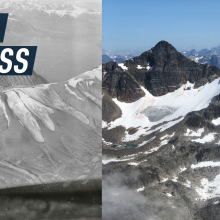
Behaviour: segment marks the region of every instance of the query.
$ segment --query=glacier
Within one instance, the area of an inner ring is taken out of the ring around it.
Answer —
[[[51,83],[28,86],[18,85],[5,88],[0,91],[0,128],[1,132],[0,139],[0,188],[11,186],[16,186],[26,184],[46,183],[48,182],[101,177],[101,109],[101,68],[99,67],[64,82],[56,83]],[[71,83],[78,78],[75,88]]]
[[[170,126],[176,125],[175,120],[183,119],[188,113],[194,111],[198,111],[202,109],[207,108],[213,97],[219,94],[220,90],[220,77],[212,82],[199,87],[194,89],[194,84],[188,82],[175,91],[159,97],[155,97],[142,87],[141,88],[145,93],[146,95],[138,100],[132,103],[127,103],[118,101],[116,97],[112,99],[115,103],[122,111],[122,116],[114,121],[110,122],[106,127],[110,130],[118,126],[122,126],[126,128],[134,127],[138,128],[138,132],[134,135],[133,133],[132,141],[136,139],[141,136],[139,135],[152,133],[155,129],[151,130],[152,127],[158,125],[162,123],[173,124]],[[169,114],[158,120],[153,121],[147,116],[145,112],[151,108],[153,112],[156,108],[161,109],[172,109]],[[131,139],[125,138],[124,141],[131,141]],[[161,131],[163,131],[162,126],[160,126]],[[155,130],[159,130],[158,128]]]

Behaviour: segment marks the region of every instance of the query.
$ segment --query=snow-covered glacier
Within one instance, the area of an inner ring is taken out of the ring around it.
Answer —
[[[97,67],[91,71],[87,72],[62,83],[52,83],[29,86],[25,86],[5,87],[0,93],[0,128],[1,132],[0,139],[0,187],[56,181],[65,180],[70,180],[85,178],[97,178],[101,176],[101,82],[101,67]]]

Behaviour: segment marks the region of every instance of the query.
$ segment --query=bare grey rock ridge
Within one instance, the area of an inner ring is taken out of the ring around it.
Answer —
[[[39,75],[34,71],[33,72],[31,76],[18,76],[14,75],[10,76],[5,75],[7,76],[2,75],[0,78],[0,90],[2,90],[11,87],[15,87],[33,86],[35,85],[48,83],[46,79]]]

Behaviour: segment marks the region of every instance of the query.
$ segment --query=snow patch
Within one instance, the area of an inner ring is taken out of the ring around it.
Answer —
[[[143,191],[145,187],[140,187],[142,188],[137,189],[138,192]]]
[[[32,113],[38,117],[49,130],[54,131],[55,131],[55,126],[53,122],[50,118],[48,114],[49,113],[54,113],[53,110],[43,105],[37,101],[31,98],[23,92],[22,92],[18,90],[16,92],[18,93],[21,100],[24,104]]]
[[[105,164],[107,164],[111,162],[117,162],[126,161],[134,159],[135,158],[118,159],[116,158],[111,158],[107,159],[102,159],[102,163]]]
[[[156,131],[160,131],[160,132],[164,131],[169,128],[180,122],[180,121],[184,119],[182,116],[180,119],[173,121],[168,122],[152,130],[143,128],[144,127],[140,127],[136,133],[132,135],[130,135],[127,133],[126,133],[124,138],[122,140],[123,142],[127,142],[132,141],[137,139],[142,135],[148,135]]]
[[[161,182],[165,182],[168,181],[168,178],[165,178],[161,180]]]
[[[160,147],[156,147],[154,148],[153,148],[149,150],[144,152],[144,154],[148,154],[147,155],[157,151]]]
[[[185,136],[189,136],[193,137],[191,136],[200,137],[203,132],[204,132],[204,128],[200,128],[202,129],[198,129],[197,132],[193,131],[194,130],[187,129],[187,132],[183,135]]]
[[[160,143],[160,147],[164,145],[168,144],[169,140],[164,140]]]
[[[142,146],[146,144],[151,142],[152,141],[157,137],[155,136],[153,137],[148,140],[143,142],[137,146],[137,148]]]
[[[191,141],[194,141],[192,142],[205,143],[212,142],[215,138],[215,136],[213,136],[217,133],[211,133],[207,135],[206,135],[201,139],[199,138]]]
[[[100,82],[102,79],[101,65],[96,68],[90,71],[84,72],[86,73],[81,74],[78,76],[74,77],[71,79],[67,81],[70,86],[75,87],[76,87],[78,83],[84,80],[89,80],[97,78]],[[91,85],[94,83],[90,84]]]
[[[140,163],[133,162],[129,162],[131,163],[128,163],[128,165],[136,166]]]
[[[138,64],[137,69],[141,69],[146,68],[144,67],[140,65],[139,66]]]
[[[13,91],[10,91],[6,93],[8,99],[7,100],[8,104],[10,108],[14,114],[16,116],[32,135],[35,139],[36,141],[40,142],[44,142],[44,139],[40,128],[35,119],[30,112],[26,107],[17,94]]]
[[[186,170],[188,169],[185,167],[181,168],[180,166],[180,171],[181,169],[180,173],[185,171]]]
[[[172,194],[168,193],[165,194],[169,197],[172,197]]]
[[[195,165],[196,164],[192,164],[191,167],[193,169],[207,167],[211,167],[209,166],[213,167],[217,167],[220,166],[220,162],[206,161],[202,162],[201,162]]]
[[[108,127],[108,126],[107,122],[106,122],[102,120],[102,128],[104,128]]]
[[[166,134],[166,135],[160,138],[160,140],[162,140],[166,138],[171,138],[175,135],[175,131],[174,133],[170,135]]]
[[[220,117],[211,121],[213,122],[212,123],[217,126],[218,125],[220,125]]]
[[[80,97],[67,86],[67,84],[65,84],[65,88],[68,92],[68,93],[73,95],[78,99],[82,101],[83,101],[85,100]]]
[[[172,180],[173,182],[177,182],[178,178],[179,177],[174,176]]]
[[[214,180],[209,182],[208,179],[204,178],[201,181],[201,186],[202,186],[201,188],[197,187],[196,190],[199,195],[200,195],[203,200],[205,200],[218,197],[220,196],[220,183],[219,185],[220,179],[220,174],[216,176]]]
[[[124,63],[119,63],[118,66],[119,66],[124,70],[128,70],[128,67],[125,66]]]
[[[110,142],[106,142],[104,138],[102,138],[102,140],[103,144],[108,145],[112,145],[114,143]]]
[[[191,183],[188,179],[186,183],[180,183],[183,185],[189,188],[191,187]]]
[[[73,78],[69,80],[68,83],[69,85],[76,88],[77,83],[81,82],[79,81],[83,81],[83,79],[81,78],[76,78],[78,79]]]

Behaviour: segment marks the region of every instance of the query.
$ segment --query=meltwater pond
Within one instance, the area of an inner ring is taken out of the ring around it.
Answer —
[[[160,120],[164,118],[169,115],[173,114],[178,108],[176,108],[168,106],[149,106],[144,112],[147,117],[148,117],[151,122],[155,122]]]
[[[139,145],[113,145],[110,147],[118,149],[126,149],[131,148],[135,148]]]

